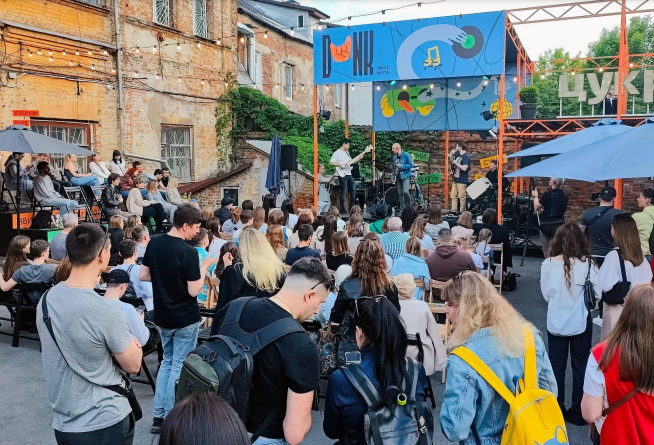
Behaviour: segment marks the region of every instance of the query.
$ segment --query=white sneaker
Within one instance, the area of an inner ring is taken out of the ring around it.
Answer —
[[[58,214],[56,215],[52,215],[51,218],[52,223],[54,227],[63,229],[63,223],[60,215]]]
[[[601,327],[602,327],[602,319],[598,316],[593,319],[593,323],[598,326]]]

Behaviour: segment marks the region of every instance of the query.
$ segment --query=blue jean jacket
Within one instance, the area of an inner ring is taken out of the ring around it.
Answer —
[[[394,261],[391,273],[391,276],[395,276],[404,273],[409,273],[416,279],[423,278],[428,287],[429,285],[430,276],[428,267],[426,263],[422,258],[406,253]],[[418,300],[423,300],[423,288],[416,287],[414,294],[414,298]]]
[[[411,169],[414,165],[413,161],[410,155],[403,150],[399,157],[399,162],[400,178],[405,179],[409,178],[411,174]],[[398,156],[394,155],[392,159],[392,165],[394,169],[395,167]]]
[[[509,404],[482,379],[483,378],[458,356],[449,355],[447,369],[447,378],[440,415],[441,429],[448,440],[467,445],[476,445],[471,429],[474,422],[482,445],[500,444],[503,430],[509,411]],[[524,356],[516,358],[509,357],[502,352],[499,345],[492,335],[489,328],[482,328],[469,337],[464,345],[476,354],[498,377],[511,391],[515,392],[514,378],[524,378]],[[536,361],[539,388],[557,394],[557,386],[550,362],[540,335],[535,335]]]

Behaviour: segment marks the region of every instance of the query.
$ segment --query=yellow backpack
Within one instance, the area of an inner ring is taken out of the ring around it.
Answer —
[[[569,445],[567,433],[563,416],[555,396],[551,392],[538,388],[537,380],[535,344],[533,334],[529,326],[525,325],[523,332],[525,347],[525,378],[519,382],[519,388],[514,395],[483,361],[469,349],[464,347],[457,348],[453,352],[470,366],[494,389],[509,403],[510,409],[503,432],[501,445]]]

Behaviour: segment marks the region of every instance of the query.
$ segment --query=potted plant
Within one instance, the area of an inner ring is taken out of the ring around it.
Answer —
[[[520,114],[522,119],[534,119],[537,107],[538,99],[539,95],[539,91],[536,87],[532,86],[525,86],[520,90],[519,95],[520,100],[522,103],[520,106]]]

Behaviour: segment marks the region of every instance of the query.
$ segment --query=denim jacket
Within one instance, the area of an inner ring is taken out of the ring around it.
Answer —
[[[440,415],[441,429],[448,440],[467,445],[476,445],[471,430],[474,422],[482,445],[500,444],[504,426],[509,412],[509,405],[484,379],[458,356],[450,355],[447,367],[447,378]],[[470,336],[464,345],[478,356],[498,377],[511,391],[515,392],[517,378],[524,378],[524,357],[512,358],[501,352],[500,346],[493,337],[489,328],[482,328]],[[539,388],[557,394],[557,386],[550,362],[540,335],[535,335],[536,361]]]
[[[404,273],[409,273],[416,279],[423,278],[427,286],[429,285],[430,276],[429,273],[429,269],[425,261],[419,257],[406,253],[394,261],[391,273],[391,276],[395,276]],[[414,294],[414,298],[418,300],[423,300],[423,288],[416,287]]]
[[[414,165],[413,161],[410,155],[403,150],[399,157],[399,163],[400,179],[406,179],[410,177],[411,173],[411,169]],[[397,162],[398,156],[394,155],[392,159],[392,164],[394,170]]]

